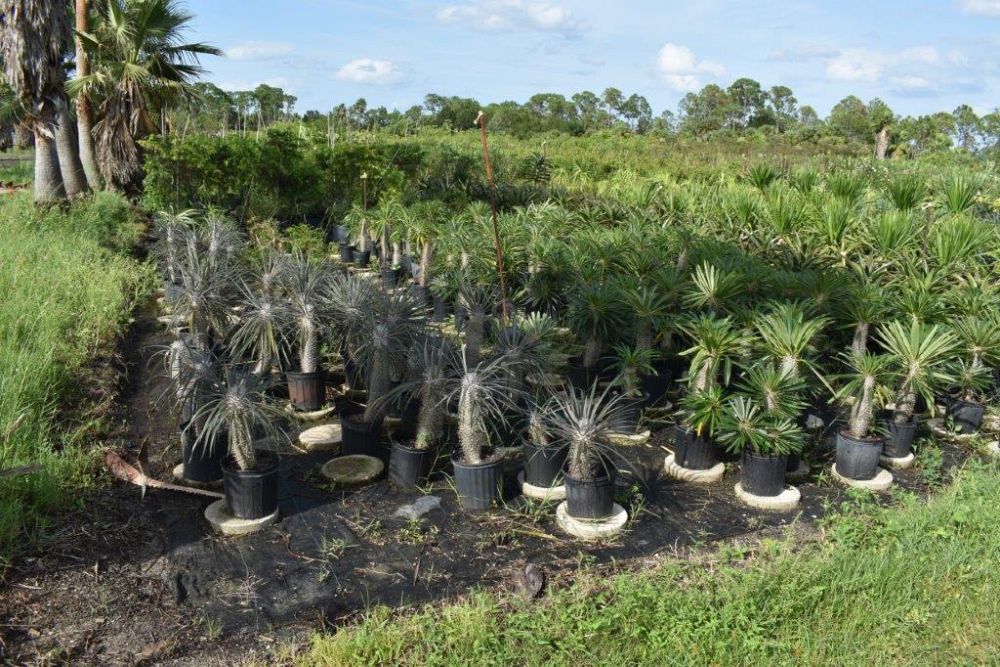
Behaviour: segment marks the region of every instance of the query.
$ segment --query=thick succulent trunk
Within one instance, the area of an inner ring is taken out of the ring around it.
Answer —
[[[57,103],[57,124],[55,129],[56,147],[65,190],[69,198],[77,197],[89,191],[87,180],[78,152],[79,147],[74,125],[69,110],[68,102],[64,99],[59,99]]]
[[[481,350],[484,337],[485,321],[485,317],[482,313],[470,314],[465,326],[466,359],[468,367],[473,368],[479,364],[481,357]]]
[[[238,466],[242,470],[253,470],[256,466],[256,454],[252,442],[252,438],[250,434],[250,429],[246,428],[241,424],[231,424],[228,434],[229,440],[229,449]]]
[[[418,281],[420,286],[424,288],[428,287],[429,283],[430,273],[429,269],[433,251],[433,243],[429,240],[424,243],[422,250]]]
[[[594,473],[590,458],[588,454],[590,443],[583,437],[575,437],[569,442],[568,463],[569,473],[575,478],[581,480],[590,480],[594,478]]]
[[[392,242],[392,266],[395,267],[400,266],[402,261],[402,247],[401,243],[397,242]]]
[[[795,378],[799,378],[799,360],[793,356],[786,356],[782,358],[781,367],[782,372],[790,377]]]
[[[686,270],[688,266],[689,261],[688,256],[688,251],[687,247],[683,247],[680,251],[676,262],[676,266],[677,270],[682,271]]]
[[[698,371],[693,383],[692,388],[693,391],[700,392],[706,391],[709,387],[712,380],[711,375],[710,375],[713,364],[712,360],[708,358]]]
[[[441,439],[441,433],[443,425],[443,413],[440,392],[436,390],[429,390],[424,392],[422,398],[418,415],[417,433],[415,439],[415,448],[420,449],[427,449],[437,446]]]
[[[545,446],[549,444],[549,438],[547,430],[545,428],[544,421],[541,414],[533,410],[529,416],[529,437],[531,442],[537,446]]]
[[[364,416],[365,421],[371,423],[377,418],[381,408],[381,398],[389,391],[391,370],[386,359],[379,358],[372,364],[368,374],[367,401]]]
[[[601,351],[603,346],[600,340],[593,338],[591,338],[586,341],[584,350],[583,363],[584,367],[589,368],[593,368],[596,364],[600,357]]]
[[[870,324],[866,322],[861,322],[855,326],[852,344],[852,352],[858,355],[864,354],[867,350],[867,343],[870,326]]]
[[[912,418],[915,409],[916,399],[916,395],[912,390],[904,389],[897,394],[893,417],[895,423],[900,424],[908,423]]]
[[[855,438],[862,439],[868,436],[873,415],[873,409],[875,385],[875,380],[872,378],[866,378],[863,384],[861,395],[858,401],[852,406],[851,413],[849,420],[849,434]]]
[[[488,446],[488,439],[484,427],[479,395],[482,390],[478,385],[478,377],[473,373],[468,373],[463,381],[463,387],[458,408],[458,436],[465,463],[470,464],[477,464],[482,462],[484,453]]]
[[[643,321],[640,324],[636,333],[635,343],[637,348],[641,350],[650,350],[653,348],[654,332],[652,323],[648,321]]]
[[[889,127],[882,127],[876,136],[875,157],[879,160],[884,160],[888,151],[889,141]]]
[[[35,203],[53,203],[66,199],[66,192],[63,182],[55,139],[50,133],[54,124],[50,108],[47,104],[41,113],[42,117],[41,125],[34,130],[35,144],[34,199]]]
[[[318,365],[318,337],[315,324],[310,318],[303,318],[300,323],[301,329],[302,345],[300,353],[300,364],[301,372],[306,373],[311,373],[316,372]]]

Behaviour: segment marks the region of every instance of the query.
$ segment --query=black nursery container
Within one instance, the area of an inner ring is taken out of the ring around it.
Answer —
[[[223,463],[222,468],[224,476],[224,493],[227,506],[231,514],[238,519],[254,520],[269,516],[277,510],[278,504],[279,472],[279,458],[272,452],[258,452],[257,456],[258,462],[257,469],[244,471],[239,469],[233,459],[229,456]]]
[[[464,509],[479,510],[488,509],[502,497],[503,471],[504,460],[499,456],[497,460],[478,464],[467,464],[453,457],[452,461],[454,473],[454,479],[460,504]]]
[[[604,462],[600,473],[594,480],[585,480],[574,478],[565,467],[564,472],[567,494],[567,512],[571,517],[579,519],[605,519],[612,515],[614,504],[616,469],[610,462]]]
[[[365,250],[365,251],[354,249],[354,263],[358,266],[363,268],[368,267],[371,257],[371,250]]]
[[[400,276],[400,268],[388,268],[382,270],[383,285],[388,289],[393,289],[398,285]]]
[[[342,436],[342,455],[359,455],[376,456],[382,433],[383,418],[379,417],[370,423],[363,420],[363,416],[359,414],[341,414]]]
[[[352,263],[355,259],[355,251],[354,246],[345,241],[341,241],[339,245],[340,251],[340,258],[343,263]]]
[[[405,488],[412,488],[423,484],[429,476],[436,456],[436,451],[432,449],[417,449],[398,442],[392,442],[389,465],[389,477],[394,483]]]
[[[918,425],[916,419],[911,418],[910,422],[900,424],[891,419],[886,420],[884,424],[887,434],[883,448],[883,454],[889,457],[896,458],[903,458],[909,455],[912,450],[912,445]]]
[[[314,411],[320,409],[325,401],[325,373],[321,371],[307,373],[287,372],[289,400],[296,409],[304,411]]]
[[[961,434],[970,434],[978,432],[985,414],[985,407],[980,404],[963,400],[956,400],[947,407],[947,413]]]
[[[744,492],[754,495],[771,497],[780,495],[784,489],[784,478],[788,463],[788,456],[774,456],[758,454],[746,449],[742,456],[741,475],[740,484]]]
[[[525,483],[542,488],[548,488],[562,484],[562,469],[566,459],[567,451],[565,447],[554,445],[541,446],[525,439],[522,446],[524,461],[524,479]]]
[[[182,424],[179,429],[182,448],[182,454],[183,476],[185,480],[201,484],[207,484],[217,482],[223,478],[221,463],[227,454],[227,440],[221,437],[211,444],[206,443],[196,444],[196,436],[193,430],[186,424]]]
[[[877,475],[879,467],[879,459],[884,446],[884,438],[859,439],[851,437],[844,431],[839,431],[836,437],[836,470],[840,475],[849,479],[860,480],[871,480]]]
[[[433,321],[439,322],[445,320],[448,316],[450,312],[450,306],[447,300],[444,299],[435,294],[432,295],[433,303],[433,312],[432,317]]]
[[[709,470],[717,464],[717,460],[712,442],[708,439],[698,436],[691,430],[678,424],[675,429],[675,462],[682,467],[691,470]]]

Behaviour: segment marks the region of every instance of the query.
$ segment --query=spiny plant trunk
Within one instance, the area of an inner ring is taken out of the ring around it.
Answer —
[[[416,449],[424,450],[437,446],[441,439],[441,433],[443,426],[443,418],[441,401],[442,397],[440,391],[435,389],[429,389],[423,392],[420,408],[418,412],[417,431],[414,444]]]
[[[228,433],[230,439],[229,448],[238,466],[242,470],[253,470],[256,466],[256,454],[252,445],[252,437],[250,437],[250,429],[241,424],[232,424]]]
[[[913,391],[907,390],[903,390],[897,394],[895,407],[893,416],[895,424],[906,424],[911,420],[915,409],[916,399],[916,395]]]
[[[75,198],[89,191],[87,180],[78,152],[78,142],[74,125],[70,116],[68,103],[64,98],[57,101],[57,124],[55,130],[56,147],[65,190],[68,197]]]
[[[474,367],[479,364],[481,357],[481,350],[484,337],[485,323],[485,315],[481,313],[470,313],[465,325],[466,360],[469,367]]]
[[[395,267],[400,266],[402,259],[402,246],[400,242],[397,241],[392,243],[392,266]]]
[[[422,250],[419,274],[418,283],[422,288],[427,288],[429,284],[429,269],[432,257],[433,249],[433,243],[429,240],[424,243]]]
[[[458,436],[465,463],[470,464],[482,463],[484,453],[488,447],[488,438],[484,427],[480,404],[480,395],[482,388],[478,386],[478,378],[475,373],[469,373],[463,380],[463,388],[458,407]]]
[[[884,160],[888,151],[889,141],[889,127],[883,127],[876,135],[875,157],[879,160]]]
[[[781,367],[782,372],[793,378],[799,378],[799,360],[794,356],[786,356],[782,358]]]
[[[712,381],[710,373],[712,365],[712,360],[708,358],[699,370],[692,386],[692,390],[696,392],[704,392],[709,388]]]
[[[368,231],[368,223],[366,219],[363,219],[360,225],[358,241],[359,250],[363,252],[370,250],[370,239]]]
[[[875,380],[872,378],[866,378],[863,384],[861,395],[856,403],[852,407],[849,422],[849,434],[855,438],[862,439],[868,436],[873,415],[873,408],[875,385]]]
[[[372,423],[377,418],[379,411],[378,401],[387,393],[390,383],[391,370],[388,366],[388,362],[385,359],[379,358],[372,364],[368,377],[367,397],[366,408],[364,415],[364,420],[368,423]]]
[[[41,129],[36,129],[35,134],[34,202],[43,204],[59,202],[66,199],[66,191],[63,183],[55,140]]]
[[[318,336],[315,324],[310,318],[304,318],[300,321],[302,344],[300,355],[300,362],[301,372],[306,373],[311,373],[316,372],[318,365]]]
[[[637,348],[643,350],[651,350],[653,347],[654,333],[652,323],[648,321],[643,321],[639,326],[636,336],[635,343]]]
[[[687,247],[683,247],[680,251],[676,262],[676,266],[677,270],[682,271],[686,270],[688,266],[689,261],[688,256],[688,251]]]
[[[549,444],[549,437],[542,416],[539,412],[533,410],[529,416],[529,437],[531,442],[537,446],[544,447]]]
[[[870,328],[870,324],[865,322],[860,322],[855,327],[852,345],[852,352],[858,355],[864,354],[867,350],[867,342]]]
[[[584,350],[583,363],[584,367],[589,368],[593,368],[599,359],[602,348],[602,344],[600,340],[591,338],[586,341]]]
[[[573,477],[579,480],[591,480],[595,478],[595,473],[592,461],[588,455],[591,444],[585,437],[574,437],[569,444],[568,462],[569,472]]]

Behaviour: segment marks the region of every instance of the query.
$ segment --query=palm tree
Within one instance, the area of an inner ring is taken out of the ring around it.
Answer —
[[[101,188],[102,184],[96,157],[93,134],[94,116],[90,98],[86,91],[76,97],[77,124],[79,139],[79,156],[90,188],[96,190]],[[81,35],[90,32],[90,0],[75,0],[75,12],[76,34],[75,38],[76,60],[76,78],[88,77],[91,71],[89,58]]]
[[[6,77],[25,112],[25,119],[35,137],[35,165],[34,198],[37,203],[55,202],[66,197],[55,139],[57,120],[57,108],[65,76],[62,66],[67,37],[69,33],[68,14],[60,3],[37,0],[3,0],[0,4],[0,52],[4,65]]]
[[[220,50],[208,44],[183,42],[183,32],[192,15],[182,11],[177,0],[107,0],[98,10],[98,20],[91,32],[78,33],[93,69],[87,76],[80,76],[69,84],[69,92],[77,98],[82,94],[97,103],[101,118],[93,128],[96,139],[99,165],[106,182],[126,189],[133,186],[140,173],[140,151],[138,140],[155,132],[167,106],[194,93],[191,81],[205,71],[198,63],[199,55],[222,55]]]

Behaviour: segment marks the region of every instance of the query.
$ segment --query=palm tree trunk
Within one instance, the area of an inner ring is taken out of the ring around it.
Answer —
[[[86,93],[80,93],[76,99],[78,139],[79,139],[79,154],[89,187],[93,190],[99,190],[102,186],[100,171],[97,163],[93,132],[94,119],[90,99]],[[90,75],[90,67],[89,58],[83,46],[82,40],[77,36],[75,41],[76,47],[76,77],[81,78]],[[75,0],[76,31],[81,33],[89,31],[89,0]]]
[[[433,248],[432,241],[428,239],[425,242],[422,249],[419,273],[418,282],[420,286],[426,288],[429,284],[429,268],[432,256]]]
[[[68,197],[74,198],[88,192],[89,188],[78,151],[78,142],[69,109],[68,101],[60,98],[57,102],[57,125],[55,129],[56,148],[65,190]]]
[[[47,106],[41,111],[42,119],[34,131],[35,140],[34,201],[38,203],[52,203],[66,199],[66,191],[63,183],[55,140],[51,133],[52,123],[46,123],[46,120],[52,120],[53,111]]]

